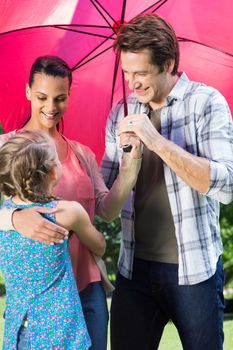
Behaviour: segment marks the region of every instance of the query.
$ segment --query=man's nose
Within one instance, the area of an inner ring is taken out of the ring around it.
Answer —
[[[140,82],[137,81],[135,77],[130,77],[128,80],[128,85],[130,90],[132,90],[136,89],[140,87]]]

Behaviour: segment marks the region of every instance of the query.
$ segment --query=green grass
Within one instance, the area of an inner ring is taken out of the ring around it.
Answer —
[[[182,350],[182,346],[180,341],[178,335],[177,331],[174,325],[170,322],[165,328],[165,329],[159,348],[159,350]],[[233,346],[233,316],[230,321],[226,319],[224,322],[224,331],[225,337],[224,346],[224,350],[232,350]]]
[[[177,331],[173,324],[170,322],[165,328],[165,329],[159,348],[159,350],[182,350],[182,348],[178,335]],[[233,317],[226,317],[225,321],[224,322],[224,331],[225,335],[224,350],[232,350],[233,346]],[[4,310],[5,304],[5,297],[0,297],[0,350],[2,346],[3,331],[4,323],[2,316]],[[110,346],[108,344],[108,350],[110,350]]]
[[[2,342],[3,334],[4,322],[2,316],[4,311],[5,305],[5,297],[0,297],[0,350],[2,347]]]

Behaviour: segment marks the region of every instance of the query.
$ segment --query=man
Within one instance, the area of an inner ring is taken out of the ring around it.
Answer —
[[[177,328],[184,349],[207,350],[223,349],[223,270],[221,260],[222,247],[219,224],[219,202],[227,204],[233,199],[233,129],[231,117],[226,101],[218,91],[199,83],[191,82],[185,74],[177,72],[179,61],[179,50],[176,36],[170,25],[158,15],[149,14],[138,16],[120,28],[114,47],[121,55],[122,68],[129,87],[133,92],[127,99],[128,115],[124,119],[124,110],[122,100],[111,112],[107,123],[106,140],[106,150],[102,165],[102,170],[106,183],[110,188],[115,178],[122,153],[120,135],[127,132],[129,145],[131,136],[136,134],[144,144],[142,164],[136,185],[122,212],[122,238],[119,262],[119,271],[113,296],[111,310],[111,350],[155,350],[158,346],[165,326],[171,318]]]

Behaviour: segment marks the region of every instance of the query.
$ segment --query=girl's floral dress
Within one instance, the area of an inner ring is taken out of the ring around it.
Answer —
[[[21,235],[16,231],[0,231],[0,268],[4,275],[6,287],[6,298],[5,325],[3,350],[17,349],[17,338],[18,332],[25,317],[28,322],[28,349],[69,350],[86,350],[91,346],[91,342],[87,330],[78,293],[73,274],[67,239],[63,243],[51,245],[32,240]],[[34,206],[41,206],[51,208],[56,207],[58,201],[53,201],[41,204],[15,205],[10,198],[4,202],[3,206],[10,207],[24,208]],[[53,214],[43,214],[53,222],[55,219]]]

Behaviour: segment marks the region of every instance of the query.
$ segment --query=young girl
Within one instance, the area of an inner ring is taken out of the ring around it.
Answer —
[[[84,318],[72,269],[67,240],[51,245],[32,240],[21,235],[16,231],[2,231],[0,233],[0,267],[4,275],[6,286],[6,303],[4,340],[3,349],[66,349],[88,349],[91,345]],[[57,200],[51,193],[52,189],[57,183],[61,175],[61,165],[53,142],[47,135],[40,131],[27,131],[17,133],[7,141],[0,149],[0,191],[9,196],[2,206],[21,209],[35,206],[39,206],[58,209],[55,214],[44,214],[51,220],[63,226],[68,230],[76,232],[78,237],[88,248],[93,253],[100,256],[105,252],[105,241],[101,233],[97,231],[91,223],[88,215],[81,205],[76,202]]]

